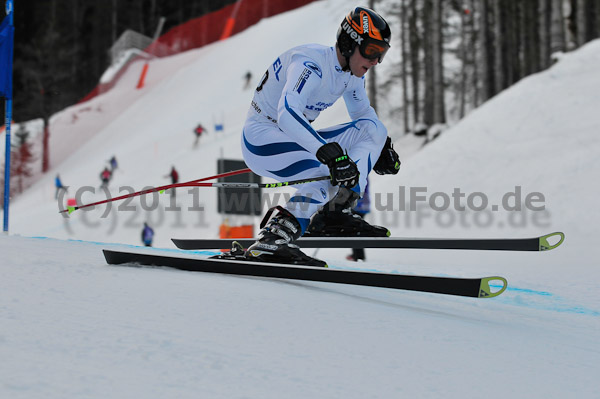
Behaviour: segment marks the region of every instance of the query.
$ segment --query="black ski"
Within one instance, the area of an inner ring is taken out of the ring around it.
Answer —
[[[421,276],[374,272],[339,270],[325,268],[309,267],[251,261],[198,258],[187,258],[103,250],[107,263],[112,265],[127,264],[135,264],[145,266],[163,266],[182,270],[248,276],[301,280],[389,288],[478,298],[493,297],[500,295],[507,288],[507,281],[503,277],[461,278]],[[498,281],[502,286],[499,290],[492,292],[489,281]]]
[[[560,231],[542,236],[530,238],[469,239],[417,238],[369,237],[319,237],[301,238],[293,243],[303,248],[398,248],[421,249],[449,249],[472,250],[496,250],[519,251],[544,251],[556,248],[564,241],[564,234]],[[238,241],[244,248],[249,246],[257,239],[251,238],[243,239],[171,239],[178,248],[187,250],[210,249],[231,249],[233,241]],[[552,237],[559,238],[558,242],[551,245],[547,240]]]

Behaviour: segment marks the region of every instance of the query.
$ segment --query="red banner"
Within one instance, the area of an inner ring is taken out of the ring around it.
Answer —
[[[168,56],[200,47],[234,35],[257,23],[262,19],[300,7],[315,1],[316,0],[238,0],[237,2],[221,9],[194,19],[171,29],[159,38],[156,42],[144,50],[159,57]],[[123,74],[134,59],[121,69],[110,82],[99,84],[95,89],[82,99],[79,103],[87,101],[99,94],[110,90]]]

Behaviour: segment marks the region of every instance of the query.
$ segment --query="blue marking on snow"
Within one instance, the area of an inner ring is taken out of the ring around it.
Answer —
[[[569,303],[567,299],[561,297],[550,292],[512,286],[509,281],[507,289],[502,295],[489,300],[509,305],[523,307],[540,310],[552,311],[562,313],[568,313],[596,317],[600,317],[600,311]],[[107,247],[114,247],[151,250],[153,252],[174,253],[188,255],[205,255],[209,256],[221,254],[221,251],[209,251],[205,250],[195,251],[176,249],[148,247],[136,245],[126,244],[110,243],[69,239],[68,241]],[[349,266],[333,265],[329,264],[329,269],[397,274],[401,273],[398,271],[384,271],[373,268],[361,268]],[[29,238],[45,240],[48,239],[53,240],[54,238],[39,236]],[[498,290],[503,286],[496,284],[490,284],[490,288]],[[453,277],[453,276],[442,274],[434,274],[433,277]],[[415,273],[403,273],[416,275]]]
[[[543,291],[511,286],[510,281],[507,288],[503,294],[490,300],[500,302],[504,304],[542,310],[583,315],[595,317],[600,317],[600,311],[588,308],[575,304],[569,302],[569,300],[547,291]],[[398,271],[384,271],[373,268],[360,268],[349,266],[333,266],[329,263],[329,268],[334,269],[397,274],[401,273]],[[490,283],[490,288],[496,291],[500,289],[503,285]],[[440,274],[432,274],[433,277],[457,277],[455,276]],[[415,273],[403,273],[401,274],[418,275]]]
[[[563,313],[570,313],[596,317],[600,317],[600,311],[588,308],[578,305],[570,303],[567,299],[549,292],[517,287],[514,287],[509,284],[506,291],[508,293],[515,294],[514,296],[508,295],[503,295],[494,299],[503,303],[516,306],[521,306],[535,309],[551,311]],[[501,288],[501,285],[494,285],[490,284],[490,288]]]
[[[529,289],[515,287],[511,287],[510,284],[508,288],[507,286],[507,291],[513,291],[518,292],[535,295],[548,296],[553,296],[553,294],[549,292],[544,291],[540,291]],[[503,286],[499,285],[496,285],[490,284],[490,287],[500,288]]]
[[[70,242],[87,244],[105,247],[107,250],[110,246],[116,250],[123,249],[143,249],[148,250],[151,252],[173,253],[185,255],[206,255],[210,256],[220,254],[220,251],[192,250],[184,250],[176,248],[147,247],[142,245],[125,244],[117,243],[112,243],[93,241],[69,239],[67,240],[62,240],[41,236],[37,236],[33,237],[28,237],[28,238],[44,240],[56,240]]]

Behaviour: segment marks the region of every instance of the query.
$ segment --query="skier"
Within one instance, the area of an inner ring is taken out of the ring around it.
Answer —
[[[250,87],[252,79],[252,75],[251,71],[247,71],[247,72],[244,76],[245,81],[244,88],[242,89],[246,90]]]
[[[179,179],[179,176],[177,171],[173,165],[172,168],[171,172],[167,175],[164,177],[170,177],[171,179],[171,184],[175,184],[178,183]],[[174,198],[176,194],[175,193],[175,188],[173,188],[169,190],[172,198],[173,197]]]
[[[330,180],[302,184],[284,207],[278,206],[270,209],[261,223],[260,238],[248,248],[245,256],[258,261],[291,263],[326,267],[326,262],[305,255],[293,242],[306,232],[313,236],[321,235],[340,236],[389,236],[389,231],[385,227],[372,226],[350,211],[365,189],[367,177],[372,168],[379,173],[398,173],[400,162],[387,137],[387,131],[370,105],[365,89],[364,76],[370,68],[381,62],[390,46],[389,42],[391,34],[388,24],[380,15],[368,8],[358,7],[349,13],[342,22],[337,34],[337,43],[332,47],[312,44],[295,47],[280,55],[268,68],[254,94],[241,137],[242,152],[246,163],[255,173],[281,181],[311,178],[329,174]],[[316,131],[310,126],[320,113],[343,96],[352,122]]]
[[[115,156],[113,155],[109,161],[111,169],[111,173],[112,172],[118,168],[118,164]]]
[[[101,173],[100,176],[101,182],[102,182],[100,187],[103,188],[103,187],[107,187],[110,180],[112,176],[112,171],[107,168],[109,167],[105,167]]]
[[[55,195],[55,199],[58,199],[59,193],[64,190],[65,194],[68,190],[62,183],[62,182],[60,177],[58,173],[55,178],[55,184],[56,190]]]
[[[153,239],[154,233],[153,229],[145,222],[144,221],[144,226],[141,235],[141,239],[145,246],[151,247]]]
[[[194,130],[194,134],[195,132],[196,139],[194,143],[194,147],[196,147],[198,145],[200,137],[205,130],[205,129],[202,124],[198,124],[198,125]]]

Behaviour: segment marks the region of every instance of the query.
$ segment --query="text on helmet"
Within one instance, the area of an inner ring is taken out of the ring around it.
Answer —
[[[362,43],[363,39],[348,23],[349,22],[344,21],[342,27],[347,34],[359,45]]]

